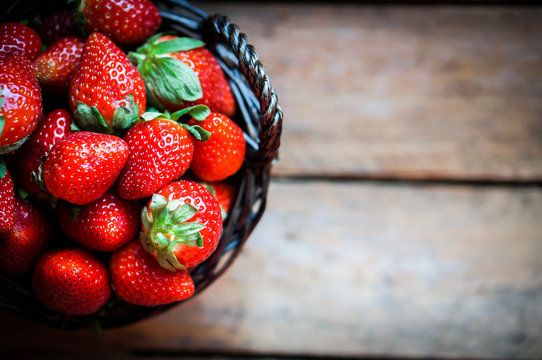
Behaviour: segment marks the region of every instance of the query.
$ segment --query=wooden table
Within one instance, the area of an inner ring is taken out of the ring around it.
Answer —
[[[426,6],[284,3],[222,4],[204,3],[204,9],[229,15],[255,45],[276,87],[285,115],[280,161],[274,167],[267,211],[240,258],[217,283],[191,301],[153,319],[97,336],[87,331],[67,333],[33,324],[1,312],[2,335],[0,341],[7,358],[32,358],[39,354],[54,358],[158,359],[245,358],[318,359],[329,357],[351,359],[371,357],[542,358],[542,9],[537,7],[470,6],[454,5]]]

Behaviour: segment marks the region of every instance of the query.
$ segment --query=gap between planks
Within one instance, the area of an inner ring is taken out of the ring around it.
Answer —
[[[403,186],[433,186],[437,185],[448,186],[494,187],[525,188],[537,188],[542,187],[542,179],[513,179],[490,177],[485,178],[481,177],[467,177],[463,178],[443,177],[401,177],[385,174],[372,173],[372,174],[357,175],[351,174],[326,174],[322,175],[310,174],[286,175],[273,175],[272,180],[277,182],[300,181],[310,182],[319,181],[332,181],[370,183],[395,184]]]
[[[220,352],[204,350],[198,351],[168,351],[153,349],[143,349],[132,352],[130,355],[137,359],[139,358],[148,359],[172,359],[189,360],[196,359],[245,360],[257,360],[261,359],[274,360],[326,360],[330,359],[343,360],[392,360],[401,359],[405,360],[414,359],[421,359],[418,357],[379,355],[355,356],[328,355],[296,354],[274,353],[240,352]],[[443,357],[439,360],[452,360],[461,358]],[[476,358],[469,358],[472,360],[476,360]]]

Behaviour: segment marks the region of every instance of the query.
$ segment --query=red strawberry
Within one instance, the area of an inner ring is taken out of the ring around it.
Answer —
[[[115,136],[85,131],[71,133],[53,147],[46,158],[43,165],[43,179],[49,192],[57,197],[76,204],[87,204],[100,198],[115,182],[128,156],[129,150],[124,140]]]
[[[156,6],[150,0],[119,0],[113,1],[91,0],[82,0],[78,10],[83,15],[85,28],[89,33],[94,32],[100,32],[111,38],[114,42],[120,46],[125,46],[141,44],[157,31],[161,23],[161,16]]]
[[[45,44],[51,44],[65,37],[77,35],[77,30],[74,19],[75,19],[75,11],[71,10],[64,10],[66,11],[57,12],[46,16],[42,19],[40,32],[41,32],[42,39]]]
[[[226,114],[232,117],[235,112],[235,101],[229,85],[218,63],[210,51],[204,47],[204,43],[198,40],[184,37],[166,36],[156,35],[135,52],[129,54],[130,58],[135,63],[146,82],[149,100],[153,102],[158,108],[164,108],[172,112],[192,105],[201,104],[208,106],[212,111]]]
[[[20,23],[0,23],[0,56],[8,54],[21,55],[26,57],[32,61],[40,54],[42,43],[41,39],[37,33],[30,26]]]
[[[128,129],[144,110],[146,105],[145,88],[143,80],[137,69],[132,65],[125,54],[108,38],[104,34],[94,33],[89,36],[85,44],[81,61],[71,80],[69,95],[70,107],[79,125],[85,130],[109,133],[121,133]]]
[[[211,113],[204,121],[190,120],[187,124],[198,124],[204,129],[208,131],[212,134],[206,142],[194,142],[194,156],[191,165],[191,171],[200,179],[206,181],[220,181],[236,173],[242,165],[245,157],[246,146],[243,132],[240,127],[225,115],[217,113]]]
[[[104,306],[111,294],[109,274],[106,266],[94,255],[84,249],[57,249],[46,253],[40,257],[33,273],[32,283],[38,299],[49,308],[62,313],[74,315],[86,315],[94,313]]]
[[[161,266],[169,270],[186,269],[198,265],[209,257],[217,247],[222,231],[222,220],[220,207],[215,197],[203,186],[194,182],[181,180],[167,185],[155,194],[144,209],[141,216],[143,230],[140,236],[141,243],[146,250],[155,257]]]
[[[14,185],[11,177],[4,162],[3,158],[0,158],[0,233],[10,230],[13,226],[14,222],[15,201],[14,196]]]
[[[56,109],[40,120],[36,128],[29,138],[17,152],[17,157],[16,170],[19,186],[31,194],[37,195],[45,191],[40,184],[42,180],[41,175],[41,166],[44,158],[55,144],[61,140],[71,132],[72,118],[71,114],[67,110],[61,109]]]
[[[31,62],[23,56],[19,55],[8,55],[4,57],[0,57],[0,154],[6,154],[20,147],[34,129],[42,114],[42,101],[41,92],[38,81],[34,73]]]
[[[115,252],[111,258],[109,267],[113,286],[116,294],[125,301],[136,305],[145,306],[154,306],[167,304],[183,300],[189,298],[194,292],[194,284],[192,279],[186,270],[182,270],[175,272],[168,271],[160,266],[153,257],[144,250],[139,241],[134,240],[123,248]]]
[[[188,168],[192,159],[193,149],[193,143],[190,132],[202,140],[208,136],[206,132],[199,133],[200,126],[191,127],[176,122],[180,116],[190,111],[194,116],[203,117],[208,113],[208,108],[199,106],[194,108],[190,108],[173,114],[147,113],[142,116],[149,120],[139,122],[130,128],[124,138],[130,149],[130,154],[125,166],[120,174],[117,189],[120,196],[126,199],[138,199],[150,196],[156,191],[167,184],[183,175]]]
[[[59,97],[64,97],[68,94],[71,78],[77,67],[80,61],[83,50],[84,41],[77,37],[73,36],[62,38],[54,43],[43,53],[39,55],[33,63],[37,77],[43,90],[54,94]]]
[[[113,251],[121,247],[131,240],[135,238],[139,231],[140,217],[140,207],[138,203],[122,199],[113,192],[109,191],[100,198],[92,203],[80,206],[61,202],[58,208],[58,215],[62,230],[69,237],[88,249],[102,251]]]
[[[222,211],[222,216],[224,220],[229,213],[232,205],[235,199],[237,192],[237,187],[230,181],[214,181],[216,182],[202,183],[217,199]]]
[[[42,253],[46,251],[51,241],[52,233],[50,218],[47,211],[31,201],[26,202],[17,197],[15,199],[15,220],[11,231],[0,233],[0,271],[11,273],[24,273],[30,271]]]

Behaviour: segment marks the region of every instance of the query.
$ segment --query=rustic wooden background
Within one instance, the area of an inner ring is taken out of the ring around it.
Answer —
[[[267,212],[239,258],[223,277],[198,297],[156,318],[97,336],[87,331],[67,333],[42,327],[2,312],[0,344],[8,358],[103,358],[107,359],[294,358],[319,359],[328,357],[350,359],[377,357],[488,358],[542,358],[542,9],[536,6],[472,5],[387,5],[351,3],[204,3],[204,10],[226,14],[248,35],[270,74],[286,116],[279,163],[274,168]]]

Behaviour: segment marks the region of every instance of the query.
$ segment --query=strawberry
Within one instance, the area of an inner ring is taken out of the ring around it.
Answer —
[[[40,31],[42,39],[45,44],[51,44],[65,37],[77,35],[77,30],[74,19],[75,19],[75,11],[71,10],[63,10],[65,11],[55,12],[42,18],[41,23]]]
[[[50,193],[57,197],[76,204],[87,204],[98,199],[113,185],[126,161],[129,152],[127,144],[121,138],[111,135],[96,133],[85,131],[71,133],[53,147],[43,163],[43,177],[46,187]]]
[[[146,105],[145,89],[143,80],[137,69],[132,65],[125,54],[105,35],[98,33],[92,33],[85,43],[81,61],[79,66],[73,75],[70,86],[69,97],[70,107],[79,125],[85,130],[116,134],[122,133],[129,128],[144,110]]]
[[[192,119],[187,124],[193,124],[197,123],[204,129],[208,131],[212,134],[206,142],[198,142],[194,143],[194,156],[191,165],[191,171],[200,179],[206,181],[220,181],[236,173],[242,165],[245,157],[246,146],[243,132],[240,127],[225,115],[217,113],[212,113],[203,121]]]
[[[58,97],[66,97],[68,93],[70,84],[70,80],[78,65],[83,51],[84,41],[76,36],[62,38],[51,45],[41,54],[37,58],[33,63],[36,74],[41,86],[44,91],[55,94]]]
[[[209,50],[204,47],[204,43],[195,39],[157,34],[151,38],[135,52],[129,53],[129,57],[136,65],[146,82],[148,99],[153,105],[160,109],[164,108],[172,112],[198,104],[207,105],[212,111],[223,113],[232,116],[235,112],[235,101],[229,85],[217,61]]]
[[[92,0],[81,0],[78,10],[82,16],[85,28],[89,33],[98,32],[102,33],[111,38],[114,42],[120,46],[128,46],[141,44],[157,31],[161,23],[161,16],[156,6],[150,0],[116,0],[112,1]]]
[[[154,194],[141,214],[142,226],[142,232],[139,237],[144,248],[155,257],[161,266],[171,271],[190,268],[199,264],[208,258],[216,248],[223,230],[221,212],[220,207],[215,197],[203,186],[194,182],[182,180],[169,184]]]
[[[56,249],[42,255],[37,263],[32,276],[32,285],[39,300],[48,307],[59,312],[72,315],[88,315],[96,312],[105,305],[111,294],[110,281],[107,267],[94,255],[83,249]]]
[[[163,305],[183,300],[189,298],[194,292],[194,284],[192,279],[186,270],[182,270],[175,272],[168,271],[160,266],[152,256],[145,251],[139,241],[134,240],[121,249],[115,252],[111,258],[109,266],[113,287],[116,294],[125,301],[132,304],[143,306],[152,306]]]
[[[193,151],[193,142],[190,133],[199,139],[204,140],[210,135],[205,132],[197,132],[202,128],[196,125],[192,127],[176,122],[183,115],[188,113],[204,119],[209,110],[203,106],[195,106],[172,114],[150,113],[145,113],[142,117],[144,121],[140,121],[130,128],[124,138],[130,149],[130,154],[117,182],[117,190],[120,196],[126,199],[138,199],[150,196],[156,191],[168,183],[182,176],[188,168],[192,159]]]
[[[224,220],[227,217],[237,194],[237,187],[230,181],[225,180],[223,181],[216,181],[214,182],[202,183],[203,187],[204,186],[215,196],[219,203],[220,207],[222,211],[222,216]]]
[[[61,227],[66,235],[88,249],[102,251],[113,251],[121,247],[134,238],[138,234],[140,221],[139,218],[141,209],[138,203],[122,199],[112,191],[109,191],[97,200],[91,203],[84,205],[75,205],[63,202],[60,202],[58,209],[58,216]]]
[[[11,273],[24,273],[30,271],[42,253],[46,251],[52,239],[52,229],[50,219],[47,211],[36,203],[29,200],[25,202],[16,196],[14,203],[15,219],[13,227],[7,232],[0,233],[0,271]]]
[[[73,119],[71,114],[67,110],[61,109],[56,109],[51,112],[40,120],[36,128],[29,138],[21,147],[17,152],[16,172],[19,186],[29,193],[36,195],[46,193],[44,187],[40,185],[42,181],[41,174],[41,166],[44,158],[55,144],[64,138],[70,132]]]
[[[32,62],[41,52],[42,41],[38,34],[30,27],[22,23],[0,23],[0,56],[3,56],[7,54],[21,55],[26,57]]]
[[[10,173],[8,171],[3,158],[0,158],[0,233],[10,230],[13,227],[15,211],[14,186]]]
[[[37,78],[34,74],[31,62],[23,56],[19,55],[8,55],[0,58],[0,154],[6,154],[20,147],[34,129],[42,114],[42,101],[41,92]]]

